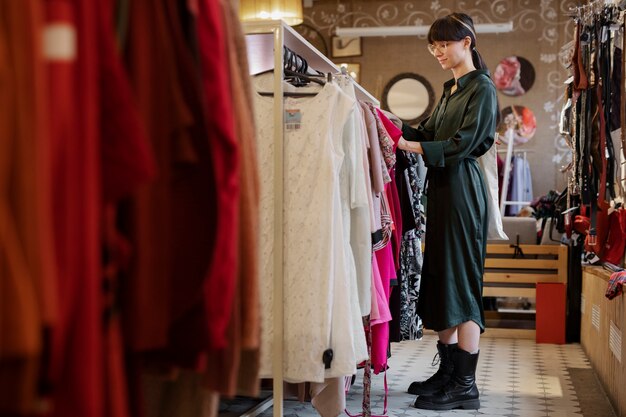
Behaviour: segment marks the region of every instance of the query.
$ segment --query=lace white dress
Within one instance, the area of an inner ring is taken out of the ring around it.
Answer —
[[[354,100],[342,92],[336,84],[328,82],[316,96],[303,98],[285,98],[284,110],[291,111],[292,123],[285,126],[284,145],[284,337],[284,379],[289,382],[322,382],[327,378],[354,374],[356,365],[354,331],[350,292],[349,260],[346,255],[343,223],[341,205],[339,175],[343,161],[342,136],[345,124],[355,104]],[[272,368],[273,320],[273,259],[274,191],[274,151],[273,98],[256,94],[254,100],[256,118],[261,186],[261,302],[262,306],[261,377],[271,377]],[[333,350],[333,358],[330,369],[325,369],[323,354],[328,348]]]

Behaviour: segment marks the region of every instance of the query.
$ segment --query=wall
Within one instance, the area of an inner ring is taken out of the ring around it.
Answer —
[[[325,45],[331,58],[331,37],[335,27],[420,25],[430,25],[435,19],[456,11],[462,11],[473,17],[475,24],[513,22],[513,32],[504,34],[479,34],[477,47],[492,73],[503,57],[514,55],[526,58],[534,67],[536,76],[533,87],[522,96],[514,97],[498,94],[501,108],[512,105],[524,105],[534,112],[537,122],[537,131],[533,138],[521,147],[530,150],[529,157],[533,179],[534,196],[544,195],[551,189],[562,190],[565,186],[565,176],[558,170],[572,158],[558,131],[557,122],[564,92],[563,81],[570,75],[565,66],[571,53],[571,40],[573,36],[573,22],[566,14],[570,8],[584,2],[557,0],[504,0],[488,1],[482,0],[382,1],[314,0],[311,7],[304,8],[306,27],[302,28],[302,33],[321,49]],[[339,58],[334,61],[360,63],[360,83],[379,99],[384,87],[391,78],[402,72],[413,72],[424,76],[434,88],[436,99],[440,98],[443,83],[453,75],[447,71],[442,71],[436,60],[427,52],[427,39],[415,37],[395,37],[381,38],[362,38],[362,55],[358,57]]]

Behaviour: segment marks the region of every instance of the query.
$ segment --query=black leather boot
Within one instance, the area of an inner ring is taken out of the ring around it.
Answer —
[[[452,356],[453,367],[453,373],[449,382],[435,394],[426,396],[422,395],[415,400],[414,407],[422,409],[435,410],[449,410],[458,408],[469,409],[480,409],[479,392],[475,382],[475,375],[479,353],[472,354],[460,349],[456,349]]]
[[[451,357],[452,352],[457,349],[458,343],[446,345],[438,341],[437,343],[437,347],[439,358],[439,368],[436,373],[425,381],[416,381],[411,383],[407,392],[414,395],[429,395],[433,394],[446,385],[452,376],[453,368],[453,363]]]

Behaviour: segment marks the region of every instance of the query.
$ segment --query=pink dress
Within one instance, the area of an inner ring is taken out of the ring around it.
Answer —
[[[391,281],[397,278],[397,273],[399,253],[399,239],[401,239],[401,225],[396,223],[402,219],[399,215],[397,192],[395,186],[394,175],[390,175],[392,182],[385,185],[385,193],[393,221],[392,225],[393,233],[391,242],[373,254],[379,276],[374,275],[374,285],[377,286],[376,299],[378,310],[389,312],[389,299],[391,292]],[[380,318],[372,320],[372,338],[371,357],[372,367],[375,374],[385,370],[387,363],[387,352],[389,337],[389,323],[391,316],[382,318],[382,313]],[[402,133],[380,110],[376,109],[376,115],[393,143],[393,151],[394,153],[399,139]],[[393,174],[393,167],[390,167],[390,174]],[[377,289],[382,285],[382,293]]]

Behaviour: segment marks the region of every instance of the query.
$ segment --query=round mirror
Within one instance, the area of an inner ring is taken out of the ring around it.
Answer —
[[[434,102],[434,91],[428,81],[423,77],[417,74],[411,73],[404,73],[398,75],[391,79],[384,89],[382,99],[382,108],[394,114],[404,122],[410,125],[416,124],[428,116],[432,110]]]

